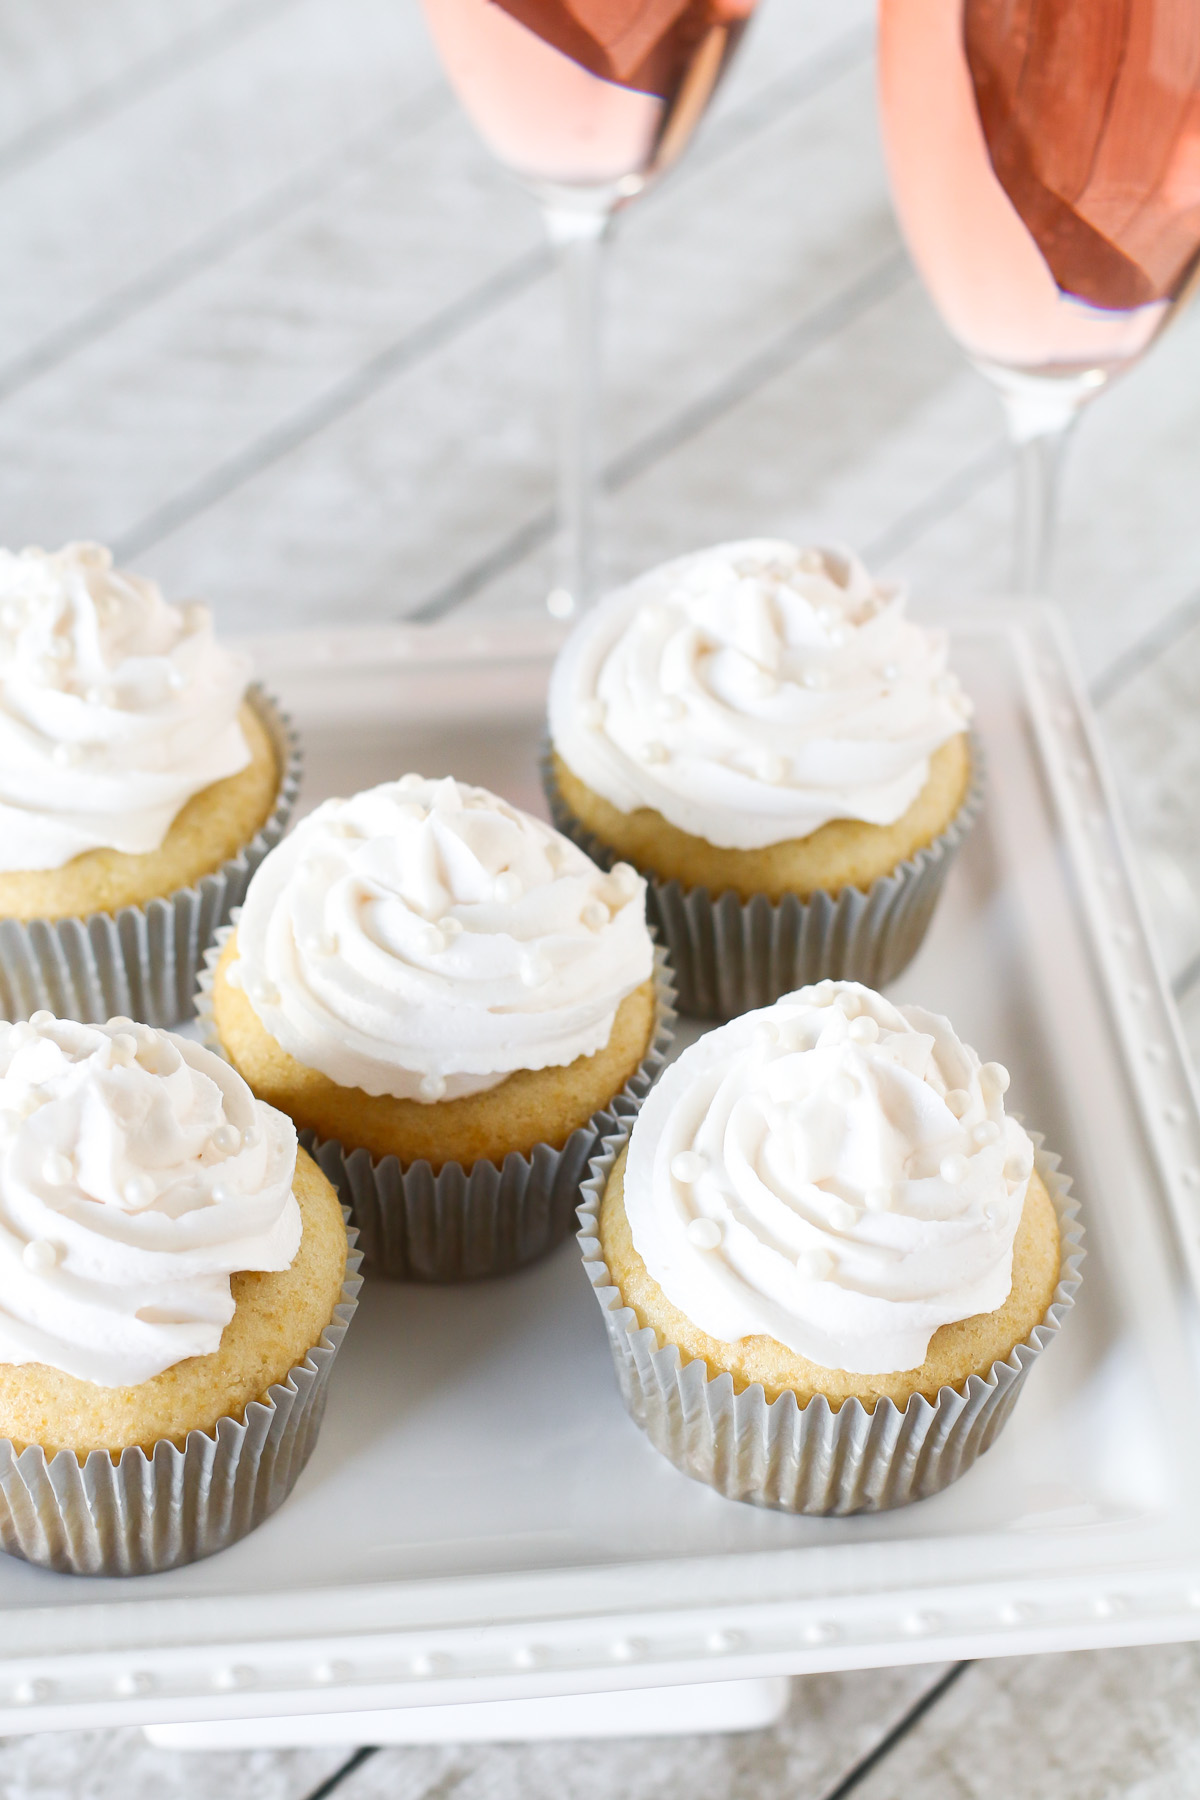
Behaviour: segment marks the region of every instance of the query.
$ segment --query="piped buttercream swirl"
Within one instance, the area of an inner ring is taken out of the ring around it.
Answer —
[[[669,562],[607,597],[575,627],[556,664],[550,687],[549,718],[553,745],[574,774],[623,813],[653,807],[676,827],[722,848],[753,849],[809,834],[835,818],[889,825],[908,811],[929,778],[931,753],[968,726],[971,705],[947,665],[946,633],[921,629],[906,617],[903,590],[874,582],[854,556],[768,540],[728,543]]]
[[[431,1103],[493,1088],[513,1072],[565,1065],[606,1045],[622,998],[651,977],[654,955],[644,916],[645,883],[625,864],[607,874],[554,829],[479,787],[410,775],[351,797],[322,804],[266,859],[253,878],[237,928],[239,958],[228,971],[271,1036],[297,1060],[345,1087]]]
[[[42,1012],[27,1023],[0,1025],[0,1363],[42,1363],[103,1386],[138,1385],[186,1358],[215,1352],[234,1310],[231,1273],[287,1269],[299,1246],[302,1222],[292,1190],[297,1136],[292,1121],[255,1098],[241,1076],[209,1051],[167,1032],[116,1019],[103,1026],[57,1020]]]
[[[1008,1074],[961,1042],[946,1019],[913,1006],[898,1007],[859,984],[824,982],[720,1027],[684,1052],[648,1096],[632,1134],[625,1180],[625,1204],[635,1246],[666,1296],[700,1328],[723,1342],[765,1333],[819,1366],[876,1374],[919,1368],[939,1326],[1001,1307],[1011,1289],[1014,1240],[1033,1166],[1033,1143],[1003,1106]]]
[[[159,848],[176,814],[195,793],[247,767],[251,755],[236,716],[250,676],[249,661],[217,644],[208,607],[169,605],[154,582],[114,569],[107,549],[80,542],[50,555],[38,549],[0,553],[0,870],[57,869],[81,853],[102,847],[137,855]]]

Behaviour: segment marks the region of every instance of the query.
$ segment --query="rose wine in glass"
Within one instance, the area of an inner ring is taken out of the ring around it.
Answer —
[[[1195,0],[881,0],[879,56],[884,140],[896,208],[915,263],[951,331],[999,390],[1019,456],[1017,586],[1032,593],[1045,585],[1052,545],[1058,471],[1067,434],[1082,405],[1143,353],[1190,291],[1200,254],[1200,7]]]
[[[450,82],[487,146],[536,196],[561,267],[566,303],[566,371],[559,466],[559,550],[556,583],[547,600],[552,614],[567,617],[594,596],[598,388],[598,280],[602,243],[613,215],[677,158],[699,125],[743,31],[756,0],[423,0],[427,19]]]

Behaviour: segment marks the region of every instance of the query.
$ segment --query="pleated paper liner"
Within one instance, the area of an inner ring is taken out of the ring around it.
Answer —
[[[651,1043],[639,1067],[620,1092],[559,1148],[541,1143],[528,1156],[513,1151],[499,1164],[482,1158],[469,1168],[450,1162],[435,1174],[428,1160],[403,1165],[395,1155],[374,1159],[368,1151],[301,1129],[300,1140],[351,1209],[369,1270],[392,1279],[447,1283],[505,1275],[541,1258],[569,1235],[574,1226],[581,1185],[606,1136],[634,1117],[664,1065],[673,1039],[674,993],[670,966],[661,947],[655,947],[656,1018]],[[224,1055],[212,1016],[211,996],[215,970],[229,932],[226,928],[206,954],[196,1004],[206,1045]]]
[[[242,1421],[227,1415],[209,1432],[191,1431],[182,1449],[164,1439],[150,1451],[129,1447],[116,1456],[93,1450],[82,1463],[72,1451],[60,1451],[50,1457],[37,1445],[18,1452],[13,1444],[0,1438],[0,1550],[62,1573],[111,1576],[152,1574],[200,1560],[230,1546],[264,1521],[288,1496],[310,1457],[321,1425],[332,1364],[358,1304],[361,1256],[350,1228],[347,1270],[339,1303],[315,1346],[262,1398],[248,1403]]]
[[[166,897],[85,918],[23,921],[0,918],[0,1017],[17,1022],[44,1008],[58,1017],[101,1023],[120,1014],[154,1026],[172,1026],[191,1016],[198,970],[206,946],[244,898],[252,875],[286,830],[299,787],[301,766],[299,743],[287,717],[259,686],[246,693],[272,740],[282,778],[272,813],[253,839],[217,870]]]
[[[1059,1332],[1080,1284],[1083,1230],[1056,1157],[1045,1152],[1035,1135],[1036,1165],[1053,1202],[1060,1226],[1061,1256],[1059,1283],[1044,1318],[1007,1358],[993,1364],[986,1376],[972,1374],[961,1388],[943,1387],[933,1402],[915,1393],[904,1408],[880,1398],[870,1412],[854,1397],[835,1410],[822,1395],[801,1406],[792,1392],[768,1402],[760,1383],[736,1392],[731,1373],[711,1378],[702,1359],[684,1363],[675,1344],[661,1344],[653,1327],[639,1327],[634,1310],[625,1306],[603,1259],[597,1232],[598,1211],[609,1174],[628,1137],[628,1124],[606,1143],[583,1190],[578,1238],[587,1272],[603,1314],[624,1404],[657,1449],[684,1473],[733,1499],[789,1512],[834,1515],[886,1510],[932,1495],[958,1480],[993,1442],[1007,1420],[1031,1366]]]
[[[788,893],[777,903],[761,893],[744,902],[732,889],[714,895],[706,887],[686,888],[677,880],[662,881],[647,869],[638,869],[647,882],[648,917],[668,951],[675,974],[678,1012],[696,1018],[728,1019],[771,1004],[784,994],[825,978],[853,980],[880,990],[899,975],[919,950],[951,863],[980,811],[984,792],[984,765],[980,743],[971,735],[971,785],[955,817],[940,835],[865,890],[846,886],[836,893],[817,892],[807,899]],[[540,756],[543,784],[555,825],[604,869],[622,859],[579,820],[563,798],[554,777],[548,740]]]

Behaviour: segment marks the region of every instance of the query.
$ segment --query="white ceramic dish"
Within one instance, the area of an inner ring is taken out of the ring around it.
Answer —
[[[298,1715],[593,1692],[813,1670],[1200,1636],[1200,1420],[1187,1279],[1171,1209],[1194,1267],[1200,1245],[1200,1121],[1173,1019],[1151,954],[1085,709],[1052,615],[1040,607],[999,605],[946,613],[989,755],[990,801],[953,874],[924,950],[894,991],[948,1012],[966,1039],[1013,1070],[1012,1102],[1062,1155],[1082,1197],[1090,1251],[1078,1311],[1038,1368],[1000,1441],[958,1485],[915,1508],[842,1521],[794,1518],[730,1503],[676,1473],[624,1416],[599,1316],[571,1242],[543,1265],[501,1282],[451,1290],[370,1284],[334,1375],[322,1439],[290,1502],[251,1537],[215,1559],[171,1574],[116,1583],[60,1577],[0,1558],[0,1733],[61,1726]],[[307,743],[306,803],[415,767],[483,780],[525,806],[540,807],[535,756],[554,630],[535,621],[471,634],[459,626],[293,636],[255,644],[262,675],[294,713]],[[564,1412],[559,1394],[589,1397]]]

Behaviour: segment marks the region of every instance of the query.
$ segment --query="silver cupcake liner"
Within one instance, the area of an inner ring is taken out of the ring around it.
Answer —
[[[664,882],[645,868],[648,916],[670,956],[676,979],[678,1012],[696,1018],[729,1019],[771,1004],[783,995],[824,978],[858,981],[879,990],[899,975],[919,950],[950,865],[980,810],[984,792],[984,765],[980,743],[971,735],[972,779],[966,796],[950,825],[936,838],[865,890],[847,886],[835,894],[817,892],[806,900],[788,893],[777,903],[761,893],[744,902],[732,889],[714,895],[707,887],[685,888],[677,879]],[[619,856],[576,817],[557,788],[548,742],[540,757],[543,784],[555,825],[601,866],[609,869]]]
[[[904,1408],[881,1398],[870,1412],[854,1397],[834,1410],[822,1395],[801,1406],[790,1391],[769,1403],[759,1383],[736,1393],[730,1372],[711,1379],[703,1360],[683,1362],[677,1345],[660,1342],[654,1327],[639,1327],[634,1311],[624,1305],[600,1250],[596,1220],[609,1174],[630,1133],[625,1125],[606,1145],[583,1189],[578,1238],[587,1272],[603,1314],[624,1404],[657,1449],[684,1473],[733,1499],[789,1512],[834,1515],[886,1510],[932,1495],[956,1481],[993,1442],[1007,1420],[1032,1364],[1057,1334],[1079,1288],[1083,1248],[1077,1201],[1068,1197],[1069,1181],[1057,1173],[1059,1158],[1044,1152],[1036,1135],[1037,1165],[1059,1219],[1062,1249],[1059,1282],[1044,1318],[1005,1360],[994,1363],[986,1376],[971,1375],[962,1389],[943,1387],[934,1403],[915,1393]]]
[[[246,1406],[243,1421],[223,1416],[211,1432],[191,1431],[183,1448],[161,1439],[149,1453],[137,1446],[124,1449],[118,1458],[93,1450],[84,1461],[65,1449],[49,1457],[36,1445],[19,1452],[11,1442],[0,1438],[0,1550],[62,1573],[112,1576],[156,1573],[205,1558],[246,1536],[284,1502],[308,1461],[322,1421],[332,1365],[358,1303],[361,1256],[352,1230],[342,1297],[318,1341],[281,1381]]]
[[[626,1120],[632,1121],[666,1061],[673,1039],[674,987],[665,951],[655,947],[656,1020],[650,1047],[636,1072],[617,1095],[558,1148],[542,1143],[529,1156],[511,1152],[500,1165],[482,1158],[469,1167],[448,1162],[435,1174],[428,1160],[405,1165],[394,1155],[375,1160],[368,1151],[301,1129],[300,1140],[350,1208],[370,1272],[398,1280],[450,1283],[504,1275],[539,1259],[567,1237],[574,1225],[581,1184],[604,1139]],[[213,1018],[211,996],[215,970],[230,928],[220,932],[204,959],[196,1005],[206,1044],[224,1056]]]
[[[299,789],[301,758],[298,741],[287,717],[257,684],[246,694],[271,737],[283,777],[271,816],[239,854],[189,888],[108,914],[27,921],[0,918],[0,1018],[17,1022],[44,1008],[59,1017],[99,1023],[123,1014],[153,1026],[172,1026],[191,1016],[197,975],[204,950],[244,897],[254,871],[284,834]]]

